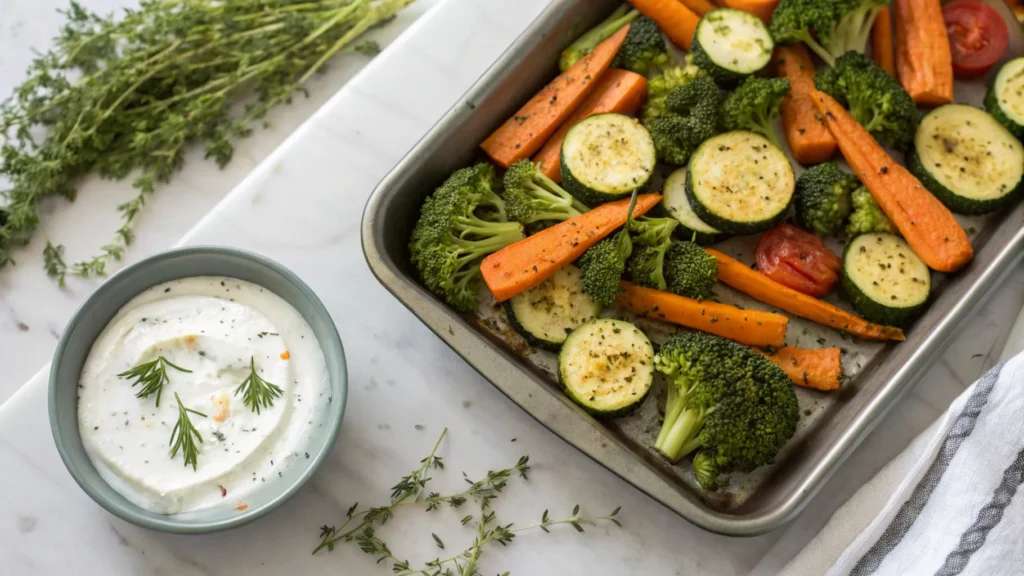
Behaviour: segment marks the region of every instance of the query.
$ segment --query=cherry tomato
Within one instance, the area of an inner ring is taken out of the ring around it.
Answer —
[[[1001,58],[1008,44],[1008,29],[1004,20],[994,8],[976,0],[956,0],[945,5],[942,10],[944,20],[949,38],[955,75],[960,78],[975,78],[983,75]]]
[[[819,236],[785,223],[766,232],[760,240],[756,249],[756,261],[759,271],[776,281],[788,287],[808,295],[819,297],[827,295],[839,278],[842,265],[841,259],[827,248]]]

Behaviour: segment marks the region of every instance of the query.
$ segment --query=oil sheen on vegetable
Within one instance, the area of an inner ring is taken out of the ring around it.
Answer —
[[[245,510],[247,494],[288,474],[288,468],[297,459],[308,458],[304,450],[311,428],[319,423],[330,400],[325,357],[311,328],[293,307],[278,296],[257,285],[231,278],[193,277],[158,285],[133,298],[115,315],[93,345],[80,378],[78,414],[82,442],[98,472],[116,490],[136,505],[154,512],[171,514],[218,506]],[[185,464],[181,453],[171,458],[169,442],[179,414],[175,393],[185,407],[200,413],[188,415],[200,435],[196,470]],[[137,398],[140,388],[118,374],[161,357],[190,373],[168,368],[158,407],[156,394]],[[260,377],[282,389],[283,394],[258,413],[243,403],[243,392],[235,392],[250,374],[252,364]]]

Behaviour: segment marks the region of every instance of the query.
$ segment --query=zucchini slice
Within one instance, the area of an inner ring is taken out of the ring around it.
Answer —
[[[985,101],[986,110],[1016,137],[1024,141],[1024,57],[1019,57],[1008,62],[1002,66],[987,94]]]
[[[931,278],[929,269],[913,251],[907,242],[897,235],[885,233],[861,234],[850,241],[843,256],[843,285],[855,310],[869,321],[890,326],[905,326],[923,311],[929,297],[931,288]]]
[[[653,363],[654,351],[651,342],[641,330],[631,323],[613,319],[595,319],[580,326],[566,340],[559,356],[559,380],[568,396],[588,412],[598,417],[617,417],[627,414],[639,406],[651,388],[654,372]]]
[[[924,117],[915,135],[914,145],[907,158],[907,168],[920,180],[922,184],[954,212],[965,214],[982,214],[996,210],[1017,198],[1024,186],[1024,145],[987,112],[968,105],[952,104],[936,108]]]
[[[795,187],[795,176],[791,165],[785,154],[761,135],[744,131],[735,131],[716,136],[704,142],[692,156],[687,170],[686,191],[691,207],[700,220],[725,233],[743,235],[754,234],[767,230],[785,218],[793,198]]]
[[[707,13],[700,21],[695,32],[692,49],[695,64],[706,71],[719,85],[727,87],[762,69],[769,63],[774,47],[774,42],[766,26],[757,16],[744,11],[728,8],[717,8]]]
[[[634,191],[644,192],[650,183],[656,164],[656,153],[653,141],[647,130],[638,120],[621,114],[608,113],[591,116],[572,127],[566,135],[561,150],[561,171],[563,187],[581,201],[592,207],[597,205],[630,197]]]
[[[530,344],[546,350],[558,351],[570,333],[581,325],[597,317],[603,308],[591,298],[582,292],[582,272],[576,266],[568,265],[558,270],[555,275],[536,287],[513,297],[504,304],[507,316],[511,326],[525,338]]]
[[[663,187],[663,193],[662,207],[669,216],[679,221],[680,225],[677,229],[677,236],[704,245],[712,244],[726,238],[725,234],[701,220],[692,209],[686,193],[686,179],[687,169],[683,167],[674,171],[666,180]]]

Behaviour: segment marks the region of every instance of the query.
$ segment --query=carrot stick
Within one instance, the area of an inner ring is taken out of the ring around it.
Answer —
[[[481,271],[486,284],[498,302],[503,302],[542,283],[561,268],[577,259],[593,245],[627,223],[627,210],[632,199],[627,199],[605,204],[581,215],[543,230],[486,257],[481,264]],[[657,205],[661,199],[660,194],[645,194],[638,197],[633,216],[639,217]]]
[[[689,8],[678,0],[629,0],[632,5],[641,13],[655,21],[661,29],[675,45],[685,50],[690,50],[693,37],[700,17]]]
[[[891,158],[875,140],[852,116],[827,94],[814,91],[813,102],[837,141],[845,159],[885,213],[890,218],[918,256],[932,269],[943,272],[955,272],[967,264],[973,257],[973,249],[965,231],[947,208],[926,189],[908,170]]]
[[[790,313],[836,329],[848,332],[868,340],[905,340],[904,335],[901,329],[871,323],[853,314],[826,302],[789,288],[773,280],[767,276],[714,249],[707,249],[718,261],[718,277],[721,282],[760,301]]]
[[[895,0],[896,62],[900,82],[917,104],[936,106],[951,103],[953,99],[953,75],[951,50],[939,0]]]
[[[681,0],[684,5],[699,16],[702,17],[708,12],[718,7],[714,3],[709,0]]]
[[[829,130],[822,123],[821,119],[810,98],[810,93],[814,88],[815,67],[809,53],[802,43],[789,46],[778,46],[773,55],[778,76],[788,79],[791,85],[791,94],[784,98],[781,105],[781,114],[785,135],[794,158],[801,164],[808,165],[821,163],[834,156],[838,145]]]
[[[724,0],[724,5],[733,8],[749,12],[757,16],[766,23],[769,23],[772,15],[780,0]]]
[[[886,6],[879,13],[872,27],[871,34],[872,56],[876,63],[893,77],[897,77],[892,32],[892,20],[890,7]]]
[[[544,174],[556,182],[561,182],[560,159],[561,147],[565,136],[572,127],[589,116],[611,112],[634,116],[646,100],[647,94],[647,79],[640,75],[626,70],[612,69],[605,73],[592,94],[547,142],[538,154],[534,157],[534,161]]]
[[[707,300],[700,301],[670,293],[622,282],[624,290],[617,298],[616,305],[637,314],[706,332],[750,346],[766,346],[781,347],[784,340],[788,318],[782,315],[758,310],[747,310]]]
[[[825,391],[835,390],[839,388],[842,372],[840,348],[810,349],[802,349],[789,346],[785,346],[770,353],[754,348],[754,351],[767,357],[780,367],[796,385],[808,388]]]
[[[551,136],[597,86],[599,79],[608,68],[617,53],[629,30],[628,24],[599,45],[594,50],[552,81],[480,145],[494,162],[506,168],[517,161],[531,156],[538,151]]]

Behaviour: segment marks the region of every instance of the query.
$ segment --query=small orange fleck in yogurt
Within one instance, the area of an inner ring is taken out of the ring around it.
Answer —
[[[187,348],[191,349],[195,347],[196,339],[195,335],[190,335],[185,337],[184,341],[186,345]]]
[[[283,360],[289,360],[290,358],[290,354],[288,350],[286,350],[280,354],[280,358]]]
[[[245,511],[248,507],[248,505],[241,501],[239,501],[235,508],[240,511]]]
[[[229,416],[229,410],[230,398],[226,395],[222,393],[218,393],[211,396],[211,400],[214,410],[213,420],[217,422],[224,422]]]

